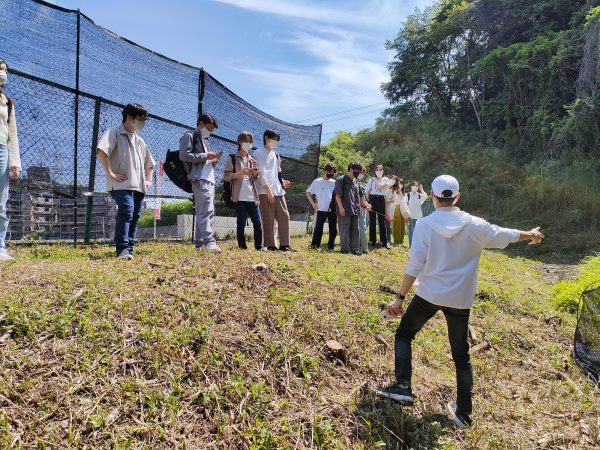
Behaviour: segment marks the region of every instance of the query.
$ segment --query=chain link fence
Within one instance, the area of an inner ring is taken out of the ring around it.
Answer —
[[[0,0],[0,57],[9,63],[10,77],[6,92],[15,99],[23,172],[20,179],[12,183],[9,204],[9,239],[111,239],[115,206],[106,190],[106,180],[95,154],[97,140],[104,131],[121,123],[121,112],[125,104],[134,102],[144,105],[150,113],[145,129],[141,134],[157,162],[164,160],[167,150],[177,148],[180,137],[195,126],[197,118],[203,112],[214,114],[220,126],[209,139],[212,148],[224,151],[225,155],[235,152],[237,135],[242,131],[250,131],[255,137],[255,145],[260,144],[265,128],[276,128],[281,134],[280,147],[284,177],[296,183],[287,193],[288,204],[294,220],[296,232],[305,226],[307,204],[304,191],[317,175],[322,125],[307,126],[291,124],[266,114],[240,98],[203,69],[178,62],[129,41],[97,25],[84,14],[36,0]],[[190,238],[192,233],[190,195],[180,190],[164,176],[158,164],[155,181],[146,198],[146,210],[140,224],[140,236]],[[232,211],[218,204],[215,230],[222,237],[235,232],[235,223]],[[216,167],[217,189],[221,188],[225,156]]]

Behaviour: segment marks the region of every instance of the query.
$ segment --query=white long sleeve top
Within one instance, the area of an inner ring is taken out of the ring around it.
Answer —
[[[455,207],[439,208],[428,216],[417,221],[413,237],[406,274],[417,277],[420,283],[416,290],[416,294],[433,304],[468,310],[473,304],[477,283],[479,259],[483,248],[504,248],[511,243],[519,240],[520,234],[519,230],[503,228],[493,225],[482,219],[468,214]]]

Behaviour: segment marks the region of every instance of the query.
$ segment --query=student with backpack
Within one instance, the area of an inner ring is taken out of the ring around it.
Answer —
[[[17,179],[21,171],[21,164],[15,112],[14,105],[14,101],[6,95],[4,89],[8,76],[8,67],[5,61],[0,58],[0,261],[9,261],[15,259],[7,253],[5,241],[8,228],[9,220],[7,216],[7,207],[9,192],[9,181]]]
[[[335,185],[334,177],[337,171],[337,167],[331,163],[327,163],[324,168],[324,176],[314,180],[306,191],[306,195],[316,215],[316,219],[314,227],[311,248],[316,249],[320,247],[322,238],[324,225],[327,220],[329,228],[328,250],[334,250],[337,233],[337,217],[335,205],[335,200],[333,196]],[[317,203],[314,202],[313,196],[317,197]]]
[[[411,386],[412,368],[411,344],[416,335],[422,328],[438,311],[442,311],[446,319],[452,356],[455,364],[457,383],[457,401],[448,403],[448,410],[456,426],[463,428],[471,425],[473,377],[469,353],[468,332],[470,309],[473,304],[477,281],[477,270],[481,252],[486,248],[503,248],[517,241],[529,240],[530,244],[540,244],[544,238],[538,227],[528,231],[503,228],[491,224],[480,218],[467,214],[455,206],[460,198],[458,181],[450,175],[441,175],[432,181],[433,202],[436,209],[433,213],[417,222],[404,278],[396,300],[387,307],[387,314],[392,317],[403,315],[395,335],[395,383],[390,386],[377,388],[376,392],[385,397],[409,404],[414,402]],[[418,276],[420,283],[412,300],[405,311],[404,299]]]
[[[216,243],[213,227],[213,221],[215,213],[215,177],[214,168],[224,151],[212,152],[209,145],[208,138],[215,128],[219,128],[216,118],[209,114],[202,114],[197,123],[196,129],[185,133],[180,139],[179,148],[179,157],[186,164],[188,178],[191,182],[194,197],[196,222],[195,231],[195,247],[197,251],[203,250],[212,253],[220,253],[221,250]]]
[[[361,255],[359,229],[359,219],[361,206],[369,211],[371,207],[361,196],[358,178],[361,173],[363,168],[361,164],[353,162],[348,165],[348,172],[342,177],[335,181],[335,197],[337,208],[339,231],[341,243],[341,253],[345,254],[350,253],[357,255]]]
[[[132,259],[134,254],[134,247],[138,221],[142,212],[142,206],[146,191],[152,183],[153,170],[155,162],[144,140],[137,133],[143,130],[148,116],[146,109],[142,105],[129,103],[122,112],[122,125],[106,130],[97,143],[97,154],[107,178],[107,189],[116,203],[118,210],[115,220],[115,230],[114,237],[117,259]]]
[[[249,152],[252,148],[253,138],[252,134],[244,131],[240,133],[237,139],[238,151],[227,158],[224,170],[224,183],[230,183],[225,195],[231,195],[230,199],[234,206],[237,219],[237,240],[239,249],[247,249],[247,245],[244,230],[248,218],[252,220],[254,235],[254,246],[256,250],[262,250],[262,230],[258,207],[259,199],[256,184],[258,173],[256,162]]]
[[[290,245],[290,218],[285,197],[285,189],[291,186],[292,182],[282,178],[281,169],[281,158],[275,150],[280,140],[280,135],[278,131],[268,128],[263,135],[263,147],[258,149],[254,153],[259,174],[257,186],[260,203],[259,207],[263,226],[263,245],[270,251],[294,251]],[[280,247],[276,247],[275,238],[275,220],[277,223]]]
[[[417,221],[423,217],[422,205],[427,199],[427,195],[422,186],[418,181],[414,181],[411,186],[411,191],[406,194],[406,200],[409,210],[410,216],[407,220],[408,224],[408,230],[409,246],[412,246],[412,237]]]

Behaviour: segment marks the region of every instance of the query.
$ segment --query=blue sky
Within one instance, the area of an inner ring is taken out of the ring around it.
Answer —
[[[139,44],[186,63],[202,67],[243,98],[264,111],[289,122],[310,124],[323,122],[323,142],[327,141],[337,130],[355,131],[372,125],[379,114],[387,105],[380,91],[380,84],[388,78],[386,64],[394,56],[384,48],[385,41],[394,38],[406,16],[412,13],[416,7],[425,8],[434,0],[178,0],[171,1],[147,0],[53,0],[56,4],[73,9],[79,9],[98,24]]]

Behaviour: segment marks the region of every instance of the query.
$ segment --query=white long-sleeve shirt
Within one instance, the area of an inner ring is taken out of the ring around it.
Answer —
[[[420,283],[416,290],[417,295],[433,304],[463,309],[469,309],[473,304],[477,284],[478,266],[481,253],[484,248],[505,248],[508,244],[519,241],[520,234],[519,230],[503,228],[491,224],[480,218],[472,216],[455,207],[439,208],[433,213],[417,222],[414,232],[406,274],[417,277]]]
[[[285,192],[279,180],[278,175],[281,170],[281,161],[274,149],[270,151],[263,147],[256,150],[253,156],[256,161],[258,171],[257,190],[259,195],[266,195],[266,188],[268,185],[275,196],[284,196]]]
[[[422,209],[421,205],[427,200],[427,195],[419,191],[415,193],[411,192],[407,193],[405,196],[410,214],[411,219],[421,219],[423,216]]]

